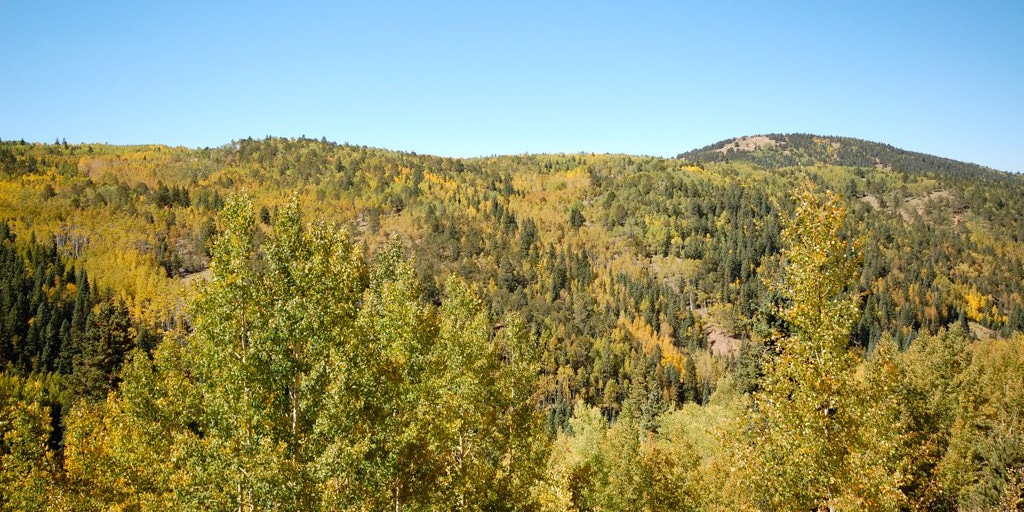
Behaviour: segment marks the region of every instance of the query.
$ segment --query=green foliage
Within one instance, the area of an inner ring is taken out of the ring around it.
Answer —
[[[86,322],[86,328],[77,344],[77,349],[73,356],[73,371],[69,378],[69,388],[74,395],[97,400],[105,399],[108,392],[116,388],[120,380],[120,370],[130,352],[136,345],[136,338],[128,310],[124,305],[116,301],[105,301],[90,315]]]
[[[597,408],[578,403],[569,424],[572,433],[563,433],[556,439],[549,465],[549,480],[541,491],[542,502],[548,510],[697,510],[698,456],[690,444],[681,419],[676,415],[668,416],[663,427],[655,434],[649,433],[628,416],[622,416],[610,427]]]
[[[800,165],[813,165],[824,162],[852,167],[869,168],[881,165],[912,173],[931,173],[979,179],[1004,178],[1003,174],[981,166],[903,150],[887,145],[845,137],[823,137],[807,134],[769,134],[763,138],[770,140],[770,144],[763,144],[751,150],[740,148],[742,141],[738,139],[730,139],[678,155],[680,159],[701,163],[735,160],[749,161],[765,167],[788,167]]]
[[[543,155],[450,159],[305,139],[245,139],[214,149],[0,142],[0,364],[8,374],[52,388],[41,401],[17,393],[0,432],[46,441],[44,451],[18,459],[43,468],[17,480],[33,498],[11,508],[127,509],[334,508],[624,509],[790,507],[949,509],[998,507],[1013,501],[1021,482],[1012,394],[994,375],[1015,375],[1015,351],[973,337],[1014,336],[1024,323],[1024,182],[1013,176],[850,139],[795,135],[725,144],[682,161],[622,155]],[[827,199],[789,196],[805,182],[814,183]],[[323,221],[303,224],[299,206]],[[246,201],[226,200],[241,189],[252,195]]]
[[[59,379],[51,378],[40,379],[19,377],[6,372],[0,374],[0,490],[0,510],[42,510],[53,497],[60,468],[59,460],[53,448],[54,420],[52,413],[64,399],[59,390]]]
[[[846,351],[847,340],[858,314],[856,295],[846,290],[854,280],[858,262],[849,242],[840,237],[846,215],[838,196],[828,194],[823,201],[806,189],[798,199],[796,211],[784,230],[783,276],[778,288],[788,302],[783,314],[793,333],[779,341],[779,354],[767,365],[761,391],[755,395],[756,412],[750,418],[749,459],[744,462],[751,477],[752,500],[758,508],[794,510],[845,507],[895,510],[902,504],[898,468],[888,466],[885,416],[863,402],[854,375],[855,362]]]
[[[251,202],[232,199],[225,207],[212,261],[213,278],[200,289],[192,305],[193,331],[183,342],[168,337],[151,360],[138,350],[124,373],[120,392],[102,404],[79,404],[68,421],[66,468],[71,493],[82,508],[121,507],[203,509],[421,508],[434,503],[453,503],[462,508],[503,509],[525,495],[538,477],[545,451],[538,415],[532,404],[537,355],[521,321],[511,317],[497,336],[473,291],[457,277],[448,281],[441,309],[420,301],[412,266],[392,247],[368,267],[361,252],[343,234],[322,224],[304,226],[295,202],[280,210],[273,233],[258,245]]]
[[[962,375],[960,402],[951,431],[948,451],[940,464],[940,481],[947,485],[948,492],[955,493],[956,502],[967,508],[980,509],[993,509],[1014,503],[1019,509],[1022,492],[1020,476],[1024,463],[1024,421],[1020,413],[1024,407],[1024,340],[1018,335],[1015,339],[980,342],[970,350],[971,362]]]
[[[579,205],[573,205],[570,212],[569,220],[570,224],[573,228],[577,230],[584,225],[586,220],[582,213],[581,209]]]

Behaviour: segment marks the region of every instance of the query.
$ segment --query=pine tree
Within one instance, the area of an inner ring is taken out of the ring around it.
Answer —
[[[75,395],[97,400],[106,399],[107,393],[115,388],[120,381],[120,370],[130,352],[136,345],[129,311],[123,304],[115,300],[106,300],[101,303],[97,312],[90,317],[73,359],[73,369],[69,381]]]
[[[579,228],[583,226],[586,220],[582,213],[581,208],[577,205],[573,205],[570,212],[569,220],[570,224],[574,230],[578,230]]]

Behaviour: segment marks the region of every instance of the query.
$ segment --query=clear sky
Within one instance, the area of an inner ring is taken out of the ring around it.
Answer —
[[[59,137],[71,142],[148,143],[212,147],[250,136],[306,136],[398,150],[452,156],[555,152],[609,152],[669,156],[734,136],[778,132],[800,132],[858,137],[1011,171],[1024,172],[1024,1],[735,2],[731,1],[527,2],[257,2],[0,0],[0,138],[50,142]]]

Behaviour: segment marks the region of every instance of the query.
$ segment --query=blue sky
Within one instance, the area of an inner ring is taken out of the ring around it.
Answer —
[[[151,143],[213,148],[247,136],[307,136],[399,150],[453,156],[555,152],[609,152],[669,156],[734,136],[775,132],[802,132],[856,137],[1024,173],[1024,2],[731,2],[438,2],[162,2],[0,1],[0,138],[50,142],[59,137],[72,142]]]

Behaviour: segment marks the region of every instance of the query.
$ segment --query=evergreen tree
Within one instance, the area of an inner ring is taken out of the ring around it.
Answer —
[[[577,205],[573,205],[570,212],[569,221],[571,226],[576,230],[583,226],[586,220],[582,213],[581,208]]]
[[[75,395],[97,400],[106,399],[107,393],[115,389],[120,380],[120,370],[131,350],[135,348],[136,342],[128,309],[121,303],[115,300],[105,300],[100,304],[96,314],[90,316],[84,333],[82,334],[73,357],[73,370],[69,378],[69,384]]]

